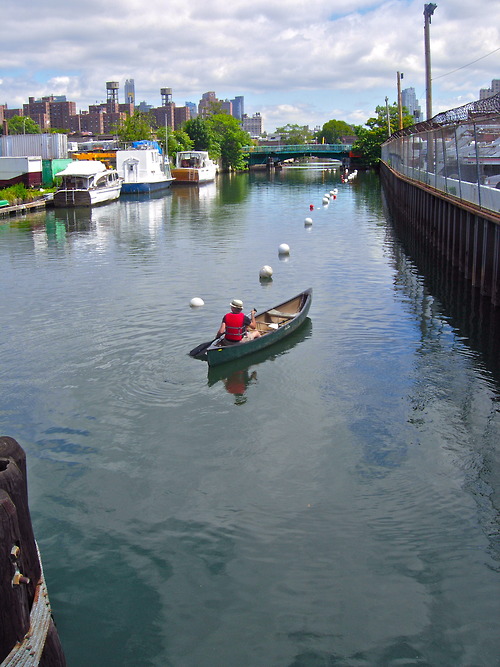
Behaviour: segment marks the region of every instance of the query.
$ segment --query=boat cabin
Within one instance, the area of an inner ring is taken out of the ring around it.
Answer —
[[[177,153],[176,160],[176,168],[183,168],[200,169],[206,167],[209,160],[208,152],[204,151],[182,151]]]

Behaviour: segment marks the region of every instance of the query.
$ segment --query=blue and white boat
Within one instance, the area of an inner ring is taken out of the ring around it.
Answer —
[[[116,151],[116,169],[123,180],[121,193],[145,193],[154,192],[168,188],[174,179],[171,174],[169,162],[164,157],[160,147],[156,142],[146,141],[136,141],[128,149]]]

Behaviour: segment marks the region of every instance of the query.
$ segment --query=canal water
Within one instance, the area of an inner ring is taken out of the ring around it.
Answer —
[[[360,174],[351,183],[342,184],[337,171],[291,169],[280,172],[223,176],[215,184],[197,188],[175,186],[164,196],[127,197],[90,211],[57,210],[0,223],[2,333],[0,341],[2,433],[14,437],[27,452],[31,510],[57,626],[70,667],[285,667],[418,665],[474,667],[500,665],[499,493],[500,489],[498,345],[462,329],[399,240],[385,209],[376,174]],[[209,373],[205,362],[188,357],[188,350],[213,337],[232,297],[243,299],[246,311],[271,307],[311,286],[314,299],[306,325],[288,340],[244,363]],[[258,273],[263,264],[273,267],[273,280],[261,283]],[[323,195],[337,188],[337,197],[323,206]],[[204,308],[190,308],[191,298],[202,297]],[[277,254],[281,243],[291,246],[287,258]]]

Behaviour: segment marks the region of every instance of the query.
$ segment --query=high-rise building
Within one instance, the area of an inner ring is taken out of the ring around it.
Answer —
[[[241,121],[243,117],[244,113],[244,96],[237,96],[231,100],[232,104],[232,115],[236,118]]]
[[[480,89],[479,93],[480,95],[480,99],[485,99],[494,95],[500,92],[500,79],[493,79],[491,84],[491,88],[486,88]]]
[[[197,105],[196,104],[192,102],[186,101],[185,104],[186,107],[189,108],[190,114],[190,118],[192,119],[198,116],[197,107]]]
[[[232,102],[227,99],[221,103],[222,111],[232,116],[233,114],[233,109]]]
[[[124,90],[125,100],[124,100],[126,104],[131,104],[135,105],[135,86],[134,79],[128,79],[125,81]]]
[[[413,87],[402,90],[401,94],[402,102],[402,106],[406,108],[408,112],[413,118],[415,123],[421,122],[422,118],[422,113],[421,108],[415,94],[415,89]]]
[[[201,99],[198,105],[198,115],[203,118],[207,116],[209,112],[210,108],[212,104],[218,102],[214,91],[210,91],[203,94]]]
[[[257,112],[251,118],[244,114],[242,118],[242,126],[243,130],[249,133],[253,137],[259,137],[263,131],[263,127],[261,114]]]

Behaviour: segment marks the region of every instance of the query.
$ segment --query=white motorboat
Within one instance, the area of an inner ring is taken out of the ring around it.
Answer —
[[[103,163],[96,160],[77,160],[72,162],[62,171],[55,175],[62,178],[62,183],[54,195],[54,207],[90,206],[111,201],[117,199],[120,195],[123,180],[115,169],[107,169]]]
[[[146,193],[165,189],[169,187],[174,179],[171,174],[170,165],[164,158],[158,145],[153,142],[146,141],[134,143],[131,148],[116,151],[116,167],[118,172],[123,179],[121,193]]]
[[[195,184],[214,181],[217,173],[217,165],[209,157],[208,152],[191,150],[192,151],[179,151],[176,156],[176,164],[172,171],[172,175],[177,183],[191,183]]]

